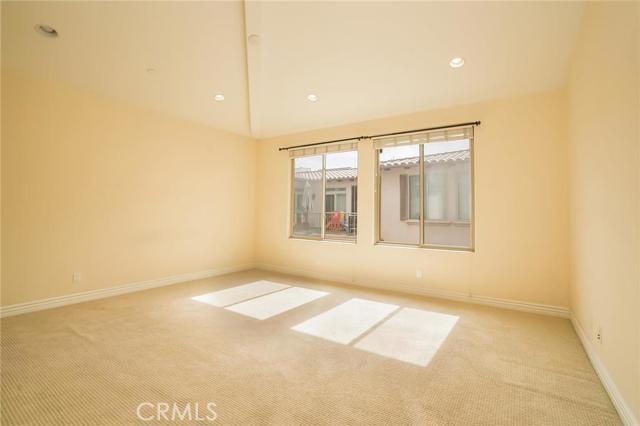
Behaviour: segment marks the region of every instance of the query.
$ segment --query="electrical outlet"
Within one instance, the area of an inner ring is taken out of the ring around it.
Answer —
[[[423,277],[423,273],[422,270],[416,270],[416,277],[417,279],[421,279]]]
[[[602,331],[600,327],[599,326],[596,330],[596,336],[595,334],[596,341],[600,344],[602,344]]]
[[[74,272],[72,275],[72,280],[73,284],[77,284],[76,285],[80,283],[82,279],[82,274],[79,272]]]

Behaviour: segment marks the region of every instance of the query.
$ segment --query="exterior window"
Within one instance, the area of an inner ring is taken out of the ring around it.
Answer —
[[[420,195],[419,191],[420,183],[420,150],[418,145],[384,148],[378,154],[379,162],[378,166],[379,184],[379,240],[389,242],[411,244],[420,244]]]
[[[346,151],[303,157],[293,158],[293,186],[292,190],[293,204],[291,233],[292,237],[315,239],[328,239],[355,240],[357,233],[357,151]]]
[[[409,187],[408,185],[409,194],[408,198],[409,202],[409,220],[420,220],[420,175],[413,175],[409,177]]]
[[[471,206],[471,194],[467,185],[466,192],[460,192],[466,188],[460,186],[458,176],[465,174],[471,176],[471,160],[470,139],[441,142],[428,143],[423,146],[423,154],[425,185],[424,204],[425,218],[423,230],[424,245],[467,248],[471,248],[471,225],[468,221],[464,223],[459,220],[460,206]]]
[[[294,177],[294,191],[295,197],[293,209],[293,234],[299,236],[304,237],[317,238],[321,236],[322,218],[322,182],[323,156],[312,156],[308,157],[294,158],[295,179]]]
[[[466,222],[470,221],[470,175],[467,171],[458,174],[458,201],[457,220]]]
[[[327,213],[331,213],[335,211],[342,212],[346,212],[346,194],[347,188],[326,188],[325,201],[325,210]]]
[[[471,168],[473,133],[471,127],[437,132],[374,140],[378,155],[377,208],[378,241],[438,248],[473,249],[472,197],[473,187]]]
[[[353,213],[357,213],[357,185],[352,185],[351,188],[351,210]]]
[[[428,172],[425,174],[426,178],[425,189],[426,193],[425,200],[425,210],[427,220],[438,220],[442,221],[447,219],[447,207],[446,203],[447,199],[447,172]]]

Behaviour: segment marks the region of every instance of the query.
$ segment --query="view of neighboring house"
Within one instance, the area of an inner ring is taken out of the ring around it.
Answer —
[[[470,219],[471,210],[470,201],[470,150],[457,151],[425,155],[424,159],[425,171],[425,186],[424,209],[425,221],[424,240],[426,245],[435,245],[469,247],[471,238]],[[420,195],[419,156],[380,161],[380,241],[418,244],[420,240],[419,218],[420,214]]]
[[[425,244],[464,247],[470,246],[471,235],[470,224],[471,209],[470,202],[470,150],[460,150],[426,155],[424,159],[426,182],[424,202],[425,226]],[[420,240],[419,218],[420,204],[419,156],[380,161],[380,192],[382,208],[380,212],[380,241],[417,244]],[[324,220],[325,234],[349,238],[354,238],[357,221],[357,168],[345,167],[326,170],[325,216]],[[293,230],[295,235],[320,236],[322,219],[322,171],[299,167],[295,171]]]

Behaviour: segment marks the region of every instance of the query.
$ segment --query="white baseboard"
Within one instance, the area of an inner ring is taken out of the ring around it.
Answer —
[[[6,317],[102,298],[204,278],[221,275],[256,268],[264,270],[325,280],[357,286],[387,290],[398,291],[406,293],[504,308],[565,318],[569,318],[568,308],[488,297],[447,290],[431,288],[420,288],[398,282],[387,282],[380,280],[369,280],[365,283],[360,283],[348,278],[296,268],[260,263],[257,264],[246,264],[203,271],[182,274],[138,282],[102,289],[93,290],[56,297],[0,307],[0,318]]]
[[[484,305],[552,316],[564,318],[569,318],[569,309],[564,307],[495,298],[454,291],[431,288],[421,288],[401,282],[388,282],[380,280],[368,280],[364,283],[355,281],[349,278],[343,277],[301,269],[283,266],[261,263],[257,263],[255,267],[264,270],[319,279],[363,287],[373,288],[396,291],[423,296],[440,298]]]
[[[594,349],[593,345],[577,319],[571,311],[570,318],[571,322],[590,360],[593,367],[605,388],[625,426],[636,426],[640,425],[631,409],[621,394],[608,372],[605,366],[600,359]]]
[[[181,274],[154,279],[126,284],[114,287],[94,290],[22,303],[0,307],[0,318],[12,316],[56,307],[88,301],[133,292],[164,286],[231,273],[255,268],[253,264],[244,264],[235,266]]]

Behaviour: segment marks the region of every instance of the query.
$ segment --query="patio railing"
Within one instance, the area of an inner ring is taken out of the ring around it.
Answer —
[[[353,213],[334,211],[332,212],[326,212],[324,220],[325,234],[337,237],[341,236],[350,238],[355,237],[357,229],[357,213]],[[320,234],[321,230],[321,213],[310,212],[306,214],[300,213],[296,213],[294,219],[294,233],[298,235],[303,235],[316,236]]]
[[[334,211],[334,212],[325,212],[325,233],[336,234],[340,234],[349,236],[353,236],[356,234],[357,226],[357,213],[353,213]]]

